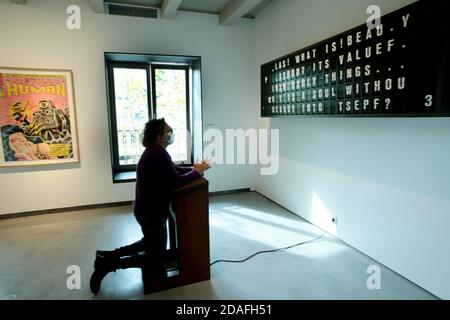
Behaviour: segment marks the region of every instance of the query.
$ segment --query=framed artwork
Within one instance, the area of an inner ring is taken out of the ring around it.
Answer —
[[[0,130],[1,134],[0,151],[0,167],[6,167],[36,165],[45,165],[78,162],[79,156],[76,125],[75,106],[72,71],[68,70],[32,69],[0,67]]]
[[[260,74],[261,90],[261,116],[266,118],[292,116],[305,118],[316,117],[450,117],[449,89],[450,77],[450,29],[445,15],[448,11],[448,0],[444,1],[418,1],[381,17],[379,26],[366,23],[262,65]]]

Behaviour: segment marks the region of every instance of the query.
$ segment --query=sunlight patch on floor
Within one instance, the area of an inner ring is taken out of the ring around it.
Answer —
[[[268,250],[278,248],[285,247],[314,239],[322,235],[323,231],[308,223],[297,218],[282,217],[277,215],[272,215],[259,210],[251,209],[240,206],[233,206],[210,210],[210,224],[211,226],[246,239],[266,245]],[[313,251],[302,249],[299,247],[288,250],[290,253],[317,258],[337,253],[343,249],[342,247],[332,243],[318,247]],[[324,241],[325,236],[317,241]]]

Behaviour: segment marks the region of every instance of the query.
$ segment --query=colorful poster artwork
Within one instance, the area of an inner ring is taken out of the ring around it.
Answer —
[[[0,154],[0,166],[14,166],[79,162],[75,116],[75,111],[72,73],[68,70],[47,70],[8,68],[0,67],[0,129],[1,133]]]

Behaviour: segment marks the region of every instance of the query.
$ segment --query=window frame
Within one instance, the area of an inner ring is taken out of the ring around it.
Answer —
[[[203,117],[202,104],[201,57],[197,56],[161,55],[105,52],[105,72],[108,113],[110,152],[113,183],[132,182],[136,181],[136,165],[120,165],[118,145],[117,126],[115,99],[114,74],[114,68],[125,68],[142,69],[146,70],[147,78],[147,92],[149,119],[153,118],[156,113],[156,101],[154,77],[154,69],[160,68],[165,69],[184,69],[186,77],[186,128],[190,133],[192,142],[188,151],[190,155],[190,163],[178,162],[176,164],[187,165],[193,165],[195,156],[200,157],[203,149],[202,133],[203,129],[202,121]]]
[[[147,92],[149,119],[151,119],[153,107],[151,98],[152,94],[149,90],[151,90],[151,81],[149,73],[149,67],[146,63],[124,62],[112,62],[107,65],[108,71],[108,82],[110,85],[108,89],[109,97],[110,114],[109,118],[110,122],[110,136],[112,164],[113,170],[115,172],[136,171],[136,165],[120,165],[118,139],[117,117],[115,100],[115,93],[114,70],[115,68],[142,69],[146,71],[147,85]]]

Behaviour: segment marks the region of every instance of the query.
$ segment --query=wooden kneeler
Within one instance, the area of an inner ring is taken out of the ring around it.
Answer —
[[[175,190],[171,208],[172,217],[169,217],[169,248],[166,252],[167,278],[163,280],[156,280],[148,275],[145,269],[142,269],[142,275],[144,287],[144,294],[150,293],[181,286],[210,279],[209,225],[209,214],[208,181],[202,177],[184,186]]]

